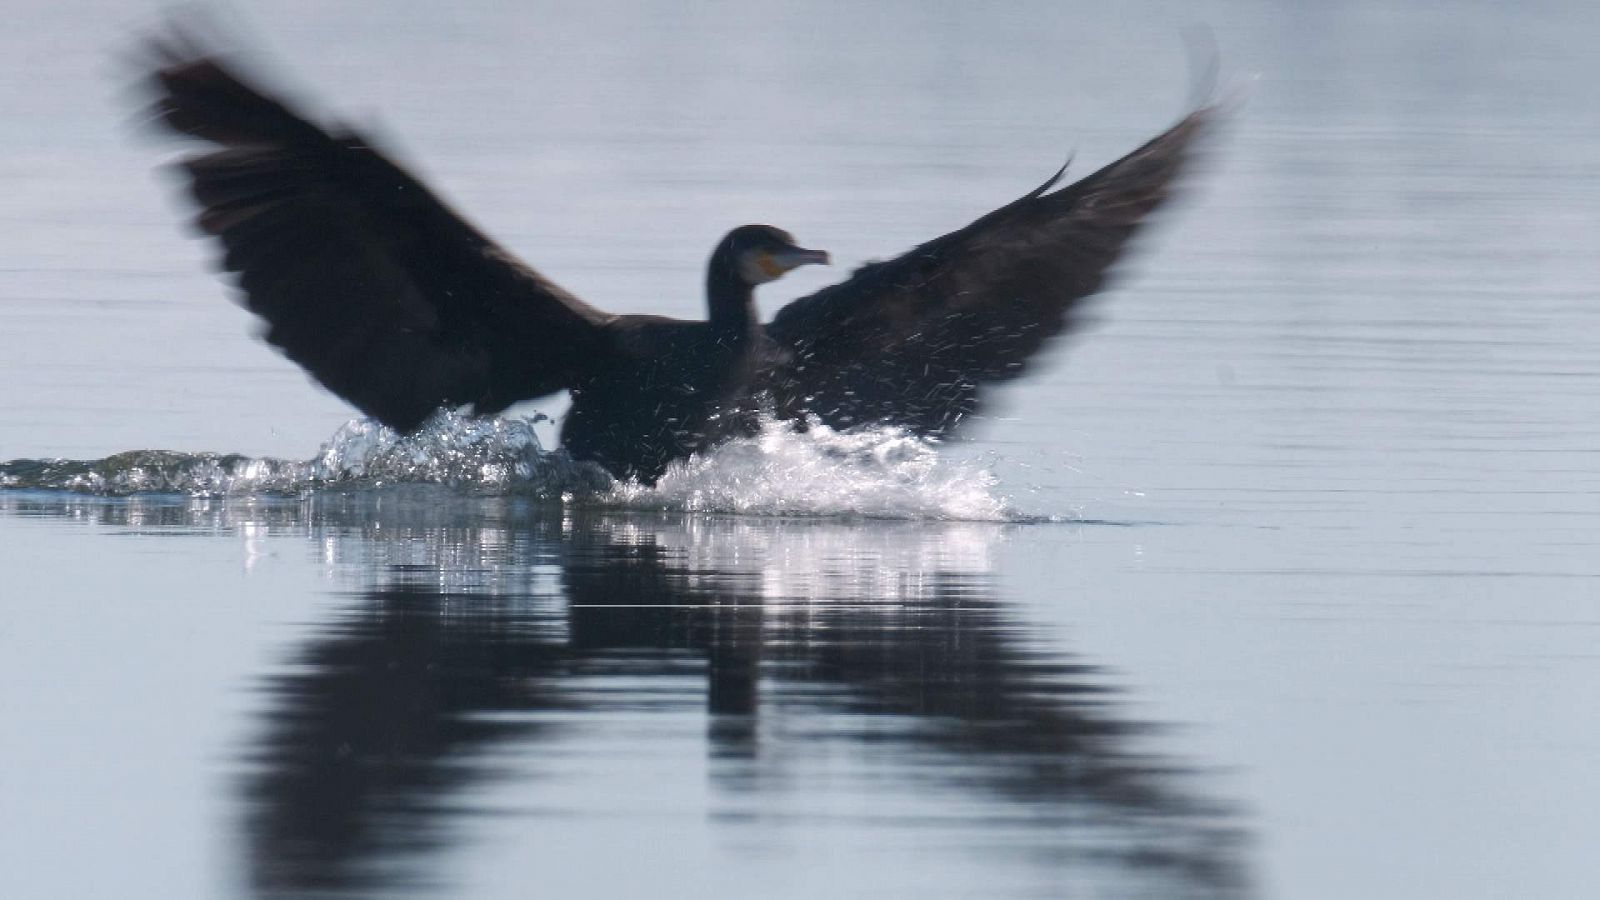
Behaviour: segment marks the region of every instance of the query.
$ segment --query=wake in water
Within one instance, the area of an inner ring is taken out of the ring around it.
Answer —
[[[654,487],[618,482],[597,465],[544,449],[532,426],[545,418],[474,418],[442,411],[416,432],[406,436],[367,420],[352,420],[335,433],[312,460],[298,461],[207,453],[132,451],[96,460],[15,460],[0,464],[0,488],[62,490],[107,495],[178,493],[202,495],[296,494],[329,489],[361,489],[403,484],[432,484],[483,494],[514,494],[612,507],[769,515],[854,516],[914,519],[1008,520],[1015,517],[997,491],[994,476],[977,465],[942,458],[931,443],[890,428],[839,432],[818,425],[801,434],[786,424],[768,419],[757,436],[731,441],[706,454],[675,462]]]

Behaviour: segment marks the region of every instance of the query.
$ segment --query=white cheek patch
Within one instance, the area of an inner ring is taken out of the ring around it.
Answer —
[[[769,260],[764,253],[758,251],[744,253],[740,259],[739,268],[741,277],[749,284],[762,284],[776,279],[780,273],[776,272],[776,265],[772,266],[770,270],[763,264],[763,260]]]

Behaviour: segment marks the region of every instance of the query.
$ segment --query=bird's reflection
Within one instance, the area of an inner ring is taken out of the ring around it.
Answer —
[[[84,502],[67,514],[168,533],[209,529],[306,535],[327,562],[365,587],[312,635],[267,685],[270,700],[241,789],[252,884],[260,896],[375,895],[428,882],[430,852],[450,845],[482,788],[539,777],[540,755],[562,745],[586,718],[655,709],[704,710],[712,790],[726,828],[758,827],[774,791],[794,789],[787,761],[843,749],[890,762],[928,798],[967,798],[972,835],[1003,827],[1007,849],[1064,878],[1093,877],[1144,896],[1240,896],[1248,893],[1241,828],[1224,807],[1203,797],[1191,767],[1153,752],[1152,724],[1131,719],[1102,668],[1066,656],[997,596],[989,556],[1002,534],[995,526],[741,520],[550,508],[508,500],[377,492],[323,496],[295,503],[164,504]],[[60,498],[11,499],[9,510],[28,515],[27,502],[62,505]],[[811,723],[774,730],[773,722]]]

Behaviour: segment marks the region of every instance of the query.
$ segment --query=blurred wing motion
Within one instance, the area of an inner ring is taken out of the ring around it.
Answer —
[[[515,401],[562,390],[605,361],[600,326],[610,319],[521,264],[443,204],[424,185],[354,132],[325,130],[243,80],[216,59],[175,38],[154,43],[154,117],[171,129],[221,148],[183,160],[203,231],[219,239],[225,251],[221,266],[237,274],[247,307],[267,322],[266,337],[332,391],[373,417],[398,430],[413,430],[438,407],[472,403],[478,412],[495,412]]]
[[[1082,180],[1052,193],[1065,168],[1035,191],[961,229],[924,244],[896,259],[864,266],[848,280],[785,306],[767,327],[769,336],[789,353],[790,361],[772,374],[768,385],[780,416],[812,414],[834,429],[863,424],[891,424],[925,435],[946,435],[979,406],[982,384],[1015,378],[1042,344],[1071,324],[1082,300],[1100,289],[1107,271],[1138,227],[1166,198],[1197,137],[1208,125],[1214,109],[1203,107],[1139,149]]]

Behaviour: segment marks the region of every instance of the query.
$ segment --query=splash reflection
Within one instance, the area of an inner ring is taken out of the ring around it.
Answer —
[[[562,789],[574,770],[601,784],[651,762],[676,732],[695,729],[709,774],[701,806],[673,813],[781,850],[820,829],[851,833],[885,848],[884,864],[912,866],[937,854],[962,854],[996,875],[993,894],[1055,895],[1069,885],[1095,896],[1248,896],[1242,830],[1227,806],[1203,795],[1204,776],[1156,748],[1155,723],[1134,720],[1104,668],[1064,653],[997,596],[991,556],[1005,526],[970,523],[847,523],[554,509],[513,498],[473,498],[427,489],[318,495],[295,501],[217,501],[0,493],[0,513],[76,517],[105,526],[169,534],[243,534],[247,541],[305,539],[326,565],[362,589],[302,642],[287,665],[265,679],[270,703],[244,759],[240,793],[251,885],[258,896],[386,895],[399,888],[443,887],[440,860],[467,840],[464,825],[507,812],[498,828],[566,828],[612,801],[625,813],[670,802],[671,794],[603,802]],[[636,737],[623,751],[592,752],[595,732],[621,720]],[[815,779],[816,760],[829,760],[828,778]]]

